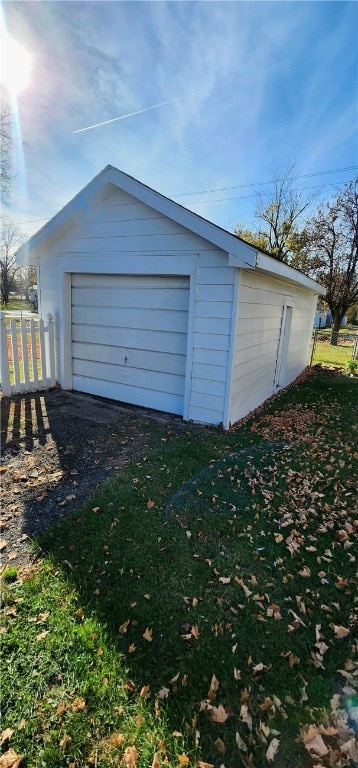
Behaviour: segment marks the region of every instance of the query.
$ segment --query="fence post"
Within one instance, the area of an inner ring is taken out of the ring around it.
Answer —
[[[48,313],[47,318],[47,326],[46,343],[47,347],[46,352],[46,362],[48,366],[46,374],[49,381],[50,388],[55,385],[55,366],[54,343],[54,321],[52,315]]]
[[[316,344],[317,334],[317,328],[314,328],[313,335],[313,340],[311,356],[310,363],[310,367],[312,367],[314,356]]]
[[[0,374],[1,386],[2,392],[4,396],[11,396],[11,388],[9,372],[9,364],[7,344],[7,332],[5,314],[2,312],[0,312],[0,326],[1,330],[0,337]]]
[[[357,332],[356,337],[354,343],[354,345],[352,354],[352,358],[354,361],[357,357],[358,353],[358,334]]]

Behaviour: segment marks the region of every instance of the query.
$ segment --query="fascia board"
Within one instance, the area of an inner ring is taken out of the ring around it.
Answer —
[[[306,276],[289,266],[267,255],[257,252],[256,267],[258,270],[277,278],[282,278],[303,288],[307,289],[320,296],[326,296],[326,289],[314,280]]]

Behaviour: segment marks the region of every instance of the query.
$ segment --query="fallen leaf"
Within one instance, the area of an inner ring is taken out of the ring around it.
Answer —
[[[220,577],[219,580],[222,584],[229,584],[231,580],[231,577]]]
[[[0,760],[0,768],[18,768],[18,767],[22,761],[23,757],[21,754],[16,754],[14,750],[11,748],[1,755]]]
[[[185,766],[189,765],[190,761],[187,755],[183,753],[184,754],[178,755],[178,761],[180,766]]]
[[[121,733],[113,733],[109,739],[110,743],[117,747],[121,747],[123,744],[125,740],[125,736]]]
[[[210,685],[208,693],[208,699],[212,701],[214,698],[215,700],[216,693],[219,687],[219,682],[215,675],[216,674],[213,674]]]
[[[212,707],[210,711],[210,718],[212,722],[220,723],[224,723],[227,719],[229,716],[229,714],[221,704],[217,707]]]
[[[153,757],[152,764],[151,768],[160,768],[160,763],[159,756],[158,752],[155,752]]]
[[[247,752],[248,750],[246,743],[245,743],[238,732],[236,732],[236,743],[239,750],[242,751]]]
[[[44,630],[46,631],[44,631],[35,636],[36,641],[40,641],[46,637],[49,633],[49,631]]]
[[[312,739],[308,740],[304,739],[304,744],[306,748],[309,752],[313,752],[318,755],[321,756],[328,754],[328,750],[325,744],[321,735],[318,732]]]
[[[147,640],[148,642],[152,642],[153,637],[152,639],[153,630],[147,627],[144,633],[143,634],[143,638]]]
[[[129,625],[130,624],[130,620],[127,620],[120,625],[118,629],[118,632],[122,634],[126,633]]]
[[[147,501],[147,505],[146,505],[148,509],[152,509],[155,505],[155,502],[150,499]]]
[[[244,723],[245,722],[248,726],[251,731],[252,729],[252,718],[248,710],[248,706],[246,704],[242,704],[240,711],[240,716]]]
[[[72,737],[68,735],[66,733],[60,741],[59,744],[62,749],[67,750],[71,743],[72,743]]]
[[[10,740],[11,737],[14,731],[10,728],[5,728],[0,735],[0,745],[2,745],[5,741]]]
[[[278,739],[274,738],[271,742],[266,752],[266,757],[268,761],[272,761],[274,758],[278,749],[280,743]]]
[[[336,625],[332,625],[335,634],[338,639],[341,639],[346,637],[349,633],[349,629],[346,628],[342,626]]]
[[[86,708],[86,703],[84,699],[80,697],[77,697],[73,702],[71,707],[73,712],[80,711],[84,711]]]
[[[134,643],[131,643],[128,649],[129,654],[130,653],[134,653],[136,651],[136,647]]]
[[[126,768],[136,768],[137,760],[138,755],[136,747],[134,745],[126,748],[121,761],[121,765],[126,766]]]
[[[218,751],[222,754],[226,753],[225,752],[225,743],[218,737],[215,742],[215,745]]]
[[[146,685],[144,686],[143,686],[140,692],[140,698],[146,700],[150,694],[150,685]]]

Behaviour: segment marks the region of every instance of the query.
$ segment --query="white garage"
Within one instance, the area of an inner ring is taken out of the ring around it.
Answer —
[[[185,386],[189,296],[189,278],[174,276],[140,276],[72,274],[71,318],[72,326],[72,363],[73,389],[118,400],[183,415]]]
[[[108,166],[18,251],[18,263],[37,266],[38,273],[39,311],[45,319],[49,312],[55,320],[56,338],[56,379],[64,389],[75,390],[180,415],[185,419],[228,427],[296,378],[307,365],[317,299],[326,291],[312,280],[246,242],[186,209],[112,166]]]

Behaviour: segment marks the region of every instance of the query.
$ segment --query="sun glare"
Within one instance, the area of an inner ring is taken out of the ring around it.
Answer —
[[[6,32],[2,29],[1,40],[1,63],[0,76],[1,82],[8,92],[10,97],[16,97],[26,88],[30,81],[32,66],[32,58],[29,52],[19,43]]]

